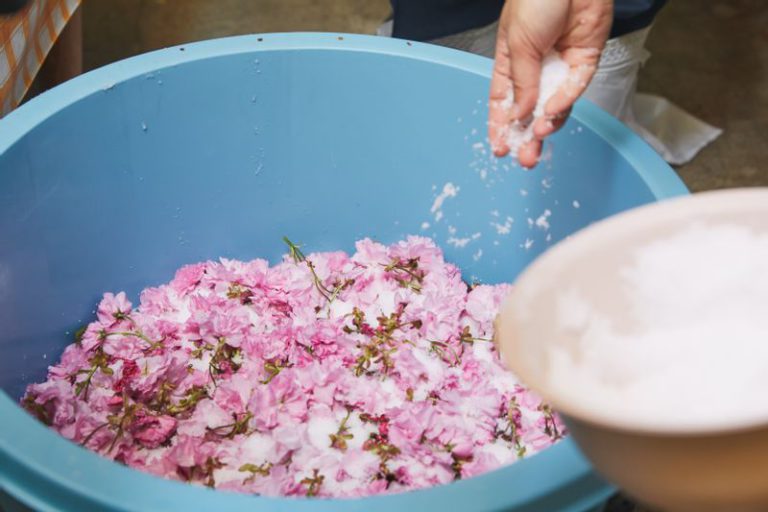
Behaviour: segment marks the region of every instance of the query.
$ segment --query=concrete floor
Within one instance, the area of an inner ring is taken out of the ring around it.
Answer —
[[[648,49],[654,54],[640,74],[639,90],[660,94],[709,123],[724,129],[723,135],[699,154],[692,162],[678,169],[686,184],[694,191],[743,186],[768,186],[768,49],[768,3],[764,0],[672,0],[659,16],[648,42]]]
[[[696,191],[739,186],[768,185],[768,3],[764,0],[672,0],[659,17],[647,44],[653,56],[641,73],[640,90],[663,95],[700,118],[723,129],[725,133],[690,163],[679,168],[679,173],[691,189]],[[100,0],[84,2],[84,62],[87,70],[128,56],[179,43],[245,33],[306,30],[372,33],[389,12],[388,0],[217,0]],[[622,500],[615,500],[609,510],[625,512],[638,509]]]
[[[689,163],[677,169],[685,182],[694,191],[741,186],[768,185],[768,146],[765,135],[768,131],[768,3],[764,0],[672,0],[659,16],[647,44],[653,55],[641,73],[639,89],[665,96],[700,118],[723,129],[724,134]],[[285,31],[327,31],[373,33],[389,12],[389,0],[217,0],[100,0],[84,2],[84,63],[88,70],[124,57],[179,43],[245,33]]]

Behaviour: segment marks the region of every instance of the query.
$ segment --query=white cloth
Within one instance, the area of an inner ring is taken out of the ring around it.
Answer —
[[[583,96],[622,121],[646,141],[670,164],[684,164],[691,160],[700,150],[719,136],[723,131],[702,121],[663,98],[655,95],[636,93],[638,71],[651,54],[644,47],[650,27],[608,41],[601,57],[597,72]],[[497,22],[490,25],[431,41],[435,44],[446,46],[493,58],[498,26]],[[376,33],[381,36],[392,36],[392,22],[388,21]]]
[[[608,41],[602,54],[598,69],[583,96],[621,120],[645,140],[670,164],[684,164],[691,160],[701,149],[720,135],[723,131],[700,120],[663,98],[655,95],[636,93],[638,71],[651,55],[644,47],[650,27]]]

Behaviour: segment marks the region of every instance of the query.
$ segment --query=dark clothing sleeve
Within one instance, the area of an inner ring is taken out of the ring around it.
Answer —
[[[613,38],[644,28],[650,25],[659,11],[665,4],[667,0],[616,0],[614,4],[614,17],[610,37]]]
[[[427,41],[487,25],[498,19],[505,0],[391,0],[393,11],[393,37],[421,41]],[[667,0],[616,0],[614,4],[614,19],[610,37],[616,37],[648,26]]]
[[[391,0],[393,11],[393,36],[399,38],[426,41],[454,34],[493,23],[498,19],[505,0]]]

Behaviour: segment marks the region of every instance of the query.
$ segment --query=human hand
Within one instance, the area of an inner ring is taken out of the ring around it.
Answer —
[[[541,153],[541,141],[563,125],[575,100],[583,93],[595,72],[612,23],[613,0],[506,0],[499,23],[495,60],[490,93],[489,138],[495,154],[500,157],[510,153],[506,138],[511,122],[527,123],[533,122],[534,139],[524,144],[517,154],[518,161],[525,167],[534,167]],[[557,50],[570,69],[568,81],[545,103],[543,118],[531,119],[539,94],[539,84],[543,57],[552,49]],[[512,88],[514,101],[511,107],[504,102]]]

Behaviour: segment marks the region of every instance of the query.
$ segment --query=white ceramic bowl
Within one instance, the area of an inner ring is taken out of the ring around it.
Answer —
[[[555,343],[577,352],[576,339],[554,321],[552,310],[559,292],[565,289],[578,289],[584,299],[609,317],[619,329],[630,327],[634,317],[628,313],[628,290],[614,277],[639,247],[672,234],[692,224],[740,224],[768,234],[768,187],[704,193],[642,207],[597,223],[555,246],[530,265],[519,277],[497,320],[496,341],[509,368],[562,414],[575,440],[600,473],[641,501],[664,510],[685,511],[747,511],[768,509],[768,390],[754,390],[756,400],[763,400],[766,406],[747,417],[735,418],[724,416],[708,421],[655,415],[639,418],[602,406],[599,401],[558,390],[548,375],[548,348]]]

